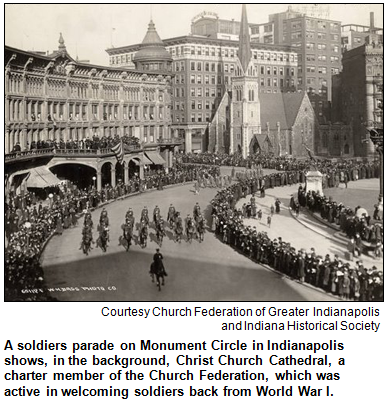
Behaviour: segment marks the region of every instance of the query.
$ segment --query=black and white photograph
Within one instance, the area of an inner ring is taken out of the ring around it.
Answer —
[[[24,4],[5,4],[4,147],[5,200],[4,205],[4,301],[9,302],[127,302],[256,302],[375,302],[384,300],[383,151],[384,122],[383,99],[383,4]]]

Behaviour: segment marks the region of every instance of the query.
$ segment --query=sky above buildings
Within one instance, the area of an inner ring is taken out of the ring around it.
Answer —
[[[140,43],[145,35],[150,18],[155,22],[157,31],[162,39],[190,34],[191,20],[197,15],[204,11],[214,12],[222,19],[234,19],[239,21],[241,16],[241,4],[159,4],[116,4],[112,5],[100,4],[5,4],[5,44],[14,47],[25,50],[44,51],[57,49],[58,45],[59,33],[62,32],[68,52],[73,58],[77,56],[83,60],[88,59],[92,64],[108,65],[108,56],[104,49]],[[375,11],[375,25],[383,28],[383,4],[352,4],[348,5],[344,4],[330,4],[330,19],[340,21],[344,24],[354,24],[369,25],[369,11]],[[250,23],[263,23],[268,21],[269,14],[286,11],[288,4],[247,4],[248,19]]]

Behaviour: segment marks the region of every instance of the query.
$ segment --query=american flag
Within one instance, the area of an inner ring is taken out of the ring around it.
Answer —
[[[122,166],[123,163],[124,153],[122,141],[121,141],[113,147],[111,149],[114,153],[118,161]]]

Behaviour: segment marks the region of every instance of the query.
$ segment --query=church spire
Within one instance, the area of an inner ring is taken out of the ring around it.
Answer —
[[[238,57],[240,61],[243,70],[246,75],[247,72],[248,64],[249,64],[251,57],[250,39],[249,28],[247,17],[246,5],[244,3],[242,6],[242,15],[240,28],[239,43]]]

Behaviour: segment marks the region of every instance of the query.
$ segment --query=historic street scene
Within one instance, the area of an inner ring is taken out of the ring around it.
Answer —
[[[383,5],[316,4],[227,4],[117,4],[113,5],[85,4],[5,4],[4,149],[5,199],[4,209],[5,255],[4,269],[5,301],[370,301],[384,301],[383,150]],[[30,27],[29,17],[35,13],[41,17],[40,25]]]

